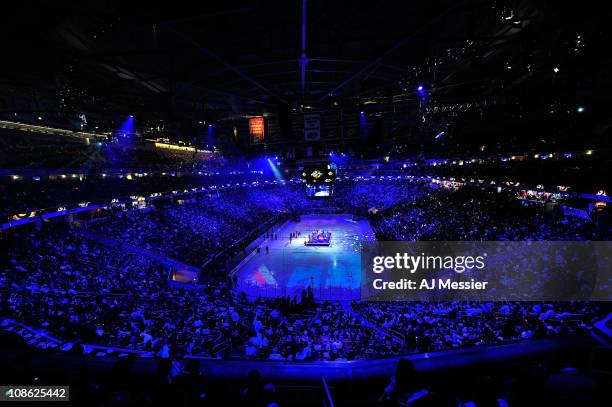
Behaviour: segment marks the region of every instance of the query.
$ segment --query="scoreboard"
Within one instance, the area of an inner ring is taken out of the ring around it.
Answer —
[[[335,182],[337,175],[337,169],[334,163],[325,165],[305,167],[301,171],[301,176],[302,180],[306,185],[306,194],[310,197],[328,197],[333,195],[333,183]]]

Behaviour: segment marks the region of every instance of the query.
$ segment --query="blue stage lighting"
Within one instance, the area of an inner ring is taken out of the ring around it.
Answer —
[[[368,130],[367,127],[367,118],[363,111],[361,113],[359,123],[360,121],[360,130],[363,135],[367,135]]]
[[[424,90],[424,89],[423,85],[419,85],[417,88],[418,91],[420,92]]]
[[[267,161],[271,169],[274,176],[277,181],[281,181],[284,180],[283,176],[281,172],[270,158],[267,158]]]

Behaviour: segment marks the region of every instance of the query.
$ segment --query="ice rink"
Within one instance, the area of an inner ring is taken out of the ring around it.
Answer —
[[[233,273],[237,276],[238,288],[250,297],[261,297],[299,296],[303,289],[312,286],[316,299],[350,300],[360,298],[360,242],[375,239],[368,220],[352,221],[352,215],[344,214],[335,215],[304,215],[299,222],[287,222],[275,231],[278,239],[266,239],[260,244],[261,252],[249,254]],[[304,242],[307,235],[314,230],[332,231],[331,246],[305,246]],[[299,231],[301,236],[289,242],[290,233]],[[266,255],[266,246],[270,248]]]

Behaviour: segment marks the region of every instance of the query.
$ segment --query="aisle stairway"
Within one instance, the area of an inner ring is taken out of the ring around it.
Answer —
[[[352,307],[352,303],[346,302],[342,302],[343,307],[345,311],[356,318],[365,326],[373,329],[380,333],[381,335],[388,336],[394,339],[395,341],[403,346],[404,344],[404,338],[400,337],[397,333],[382,328],[377,325],[356,311]]]
[[[106,246],[117,249],[121,249],[130,253],[136,254],[157,261],[173,270],[187,270],[199,275],[201,271],[199,268],[187,264],[158,253],[138,247],[132,245],[115,239],[96,231],[89,229],[84,229],[79,231],[82,236],[90,240]]]

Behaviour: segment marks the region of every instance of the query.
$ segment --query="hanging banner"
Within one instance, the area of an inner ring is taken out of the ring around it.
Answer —
[[[249,119],[249,131],[251,142],[251,144],[260,144],[264,143],[265,135],[265,119],[262,117],[254,117]]]
[[[317,112],[312,114],[304,114],[304,137],[305,141],[316,141],[320,140],[320,116]]]

